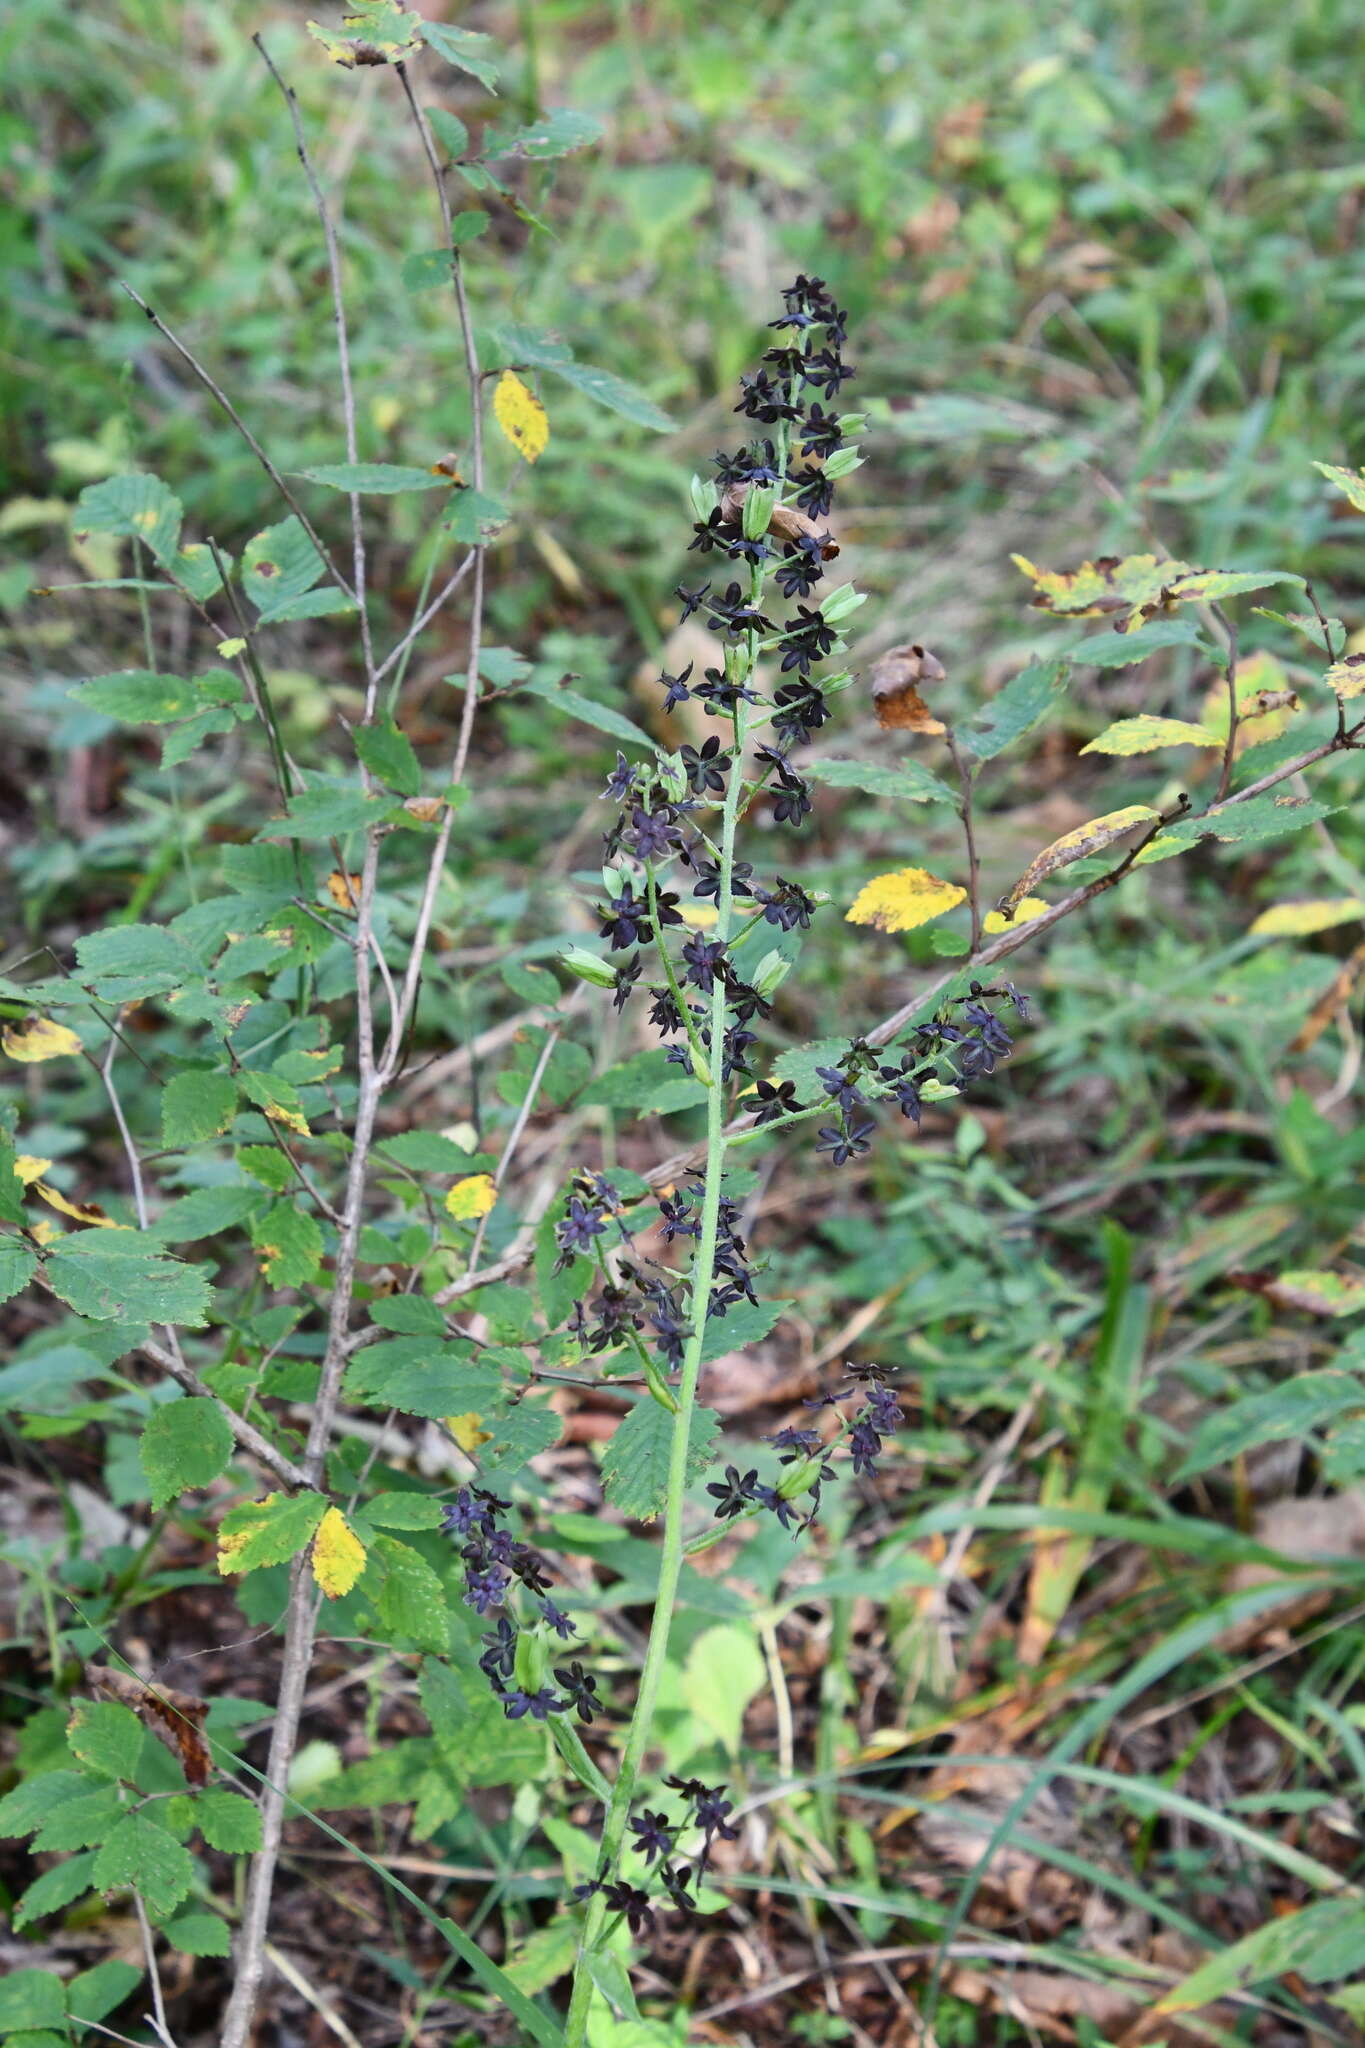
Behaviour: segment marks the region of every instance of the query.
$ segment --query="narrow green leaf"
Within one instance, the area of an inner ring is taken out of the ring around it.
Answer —
[[[395,464],[358,462],[319,466],[294,473],[321,485],[351,494],[389,495],[410,491],[449,487],[449,480],[427,469]]]

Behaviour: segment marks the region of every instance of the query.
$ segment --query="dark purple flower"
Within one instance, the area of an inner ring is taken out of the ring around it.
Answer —
[[[627,1826],[638,1837],[632,1846],[651,1863],[656,1857],[666,1857],[672,1850],[675,1832],[664,1813],[646,1810],[639,1816],[631,1817]]]
[[[520,1719],[528,1715],[535,1720],[544,1722],[550,1713],[565,1711],[568,1703],[557,1696],[546,1686],[531,1694],[521,1690],[506,1691],[501,1697],[505,1716],[510,1720]]]
[[[567,1703],[573,1705],[584,1723],[591,1724],[595,1712],[601,1712],[601,1703],[597,1695],[597,1683],[594,1677],[585,1671],[581,1663],[576,1660],[563,1667],[554,1667],[554,1676],[567,1696]]]
[[[466,1578],[465,1602],[483,1616],[491,1608],[502,1604],[510,1582],[507,1573],[497,1569],[490,1569],[484,1572],[469,1572]]]

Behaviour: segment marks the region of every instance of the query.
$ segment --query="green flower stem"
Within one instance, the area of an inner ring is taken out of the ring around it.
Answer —
[[[676,972],[659,923],[657,883],[653,862],[646,862],[645,867],[649,907],[657,948],[670,992],[681,1015],[690,1046],[696,1058],[705,1067],[707,1063],[704,1048],[691,1016],[691,1012],[676,978]]]
[[[718,975],[712,985],[710,1075],[707,1105],[707,1159],[698,1250],[691,1270],[692,1318],[677,1395],[678,1407],[672,1438],[659,1572],[652,1623],[635,1707],[603,1825],[598,1875],[614,1872],[618,1862],[643,1758],[649,1741],[656,1698],[665,1662],[683,1559],[683,1515],[689,1441],[717,1250],[726,1105],[722,1052],[726,1016],[726,989]],[[579,1949],[563,2048],[583,2048],[594,1984],[586,1960],[602,1939],[608,1908],[600,1891],[588,1903]],[[738,711],[734,720],[735,762],[725,796],[720,854],[720,891],[716,936],[726,939],[733,908],[733,863],[741,783],[738,762],[745,734]]]

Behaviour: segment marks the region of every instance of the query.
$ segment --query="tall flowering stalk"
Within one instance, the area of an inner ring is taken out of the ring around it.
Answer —
[[[690,698],[723,723],[723,732],[642,768],[620,757],[606,792],[621,808],[607,841],[607,899],[599,906],[600,928],[619,964],[570,956],[584,977],[612,987],[618,1009],[649,995],[651,1020],[676,1062],[706,1086],[706,1155],[695,1184],[659,1202],[665,1243],[684,1237],[695,1246],[686,1276],[625,1262],[592,1303],[579,1302],[573,1326],[590,1351],[626,1337],[640,1354],[650,1395],[673,1414],[658,1585],[635,1706],[607,1801],[597,1873],[578,1893],[586,1903],[565,2048],[582,2048],[593,1991],[593,1960],[611,1918],[622,1916],[637,1935],[652,1925],[651,1891],[621,1873],[627,1847],[675,1904],[687,1905],[715,1840],[735,1837],[722,1787],[669,1779],[688,1807],[685,1824],[648,1809],[634,1815],[685,1555],[714,1541],[740,1517],[767,1511],[797,1529],[813,1516],[837,1443],[865,1475],[897,1419],[897,1399],[877,1367],[856,1368],[830,1405],[857,1394],[863,1406],[831,1439],[815,1429],[782,1431],[775,1440],[784,1469],[776,1487],[732,1465],[710,1489],[716,1526],[687,1543],[683,1524],[692,1430],[707,1324],[754,1294],[737,1204],[726,1186],[727,1157],[756,1129],[823,1117],[817,1143],[838,1165],[867,1151],[872,1127],[862,1105],[886,1097],[918,1121],[921,1085],[949,1044],[960,1046],[956,1086],[1010,1047],[1007,1033],[973,990],[976,1037],[940,1019],[889,1067],[857,1039],[837,1067],[819,1070],[824,1099],[803,1106],[791,1081],[755,1080],[750,1057],[788,960],[774,948],[741,973],[737,947],[758,926],[785,933],[808,926],[815,904],[800,886],[779,876],[766,886],[735,853],[741,819],[765,802],[777,826],[800,828],[812,801],[791,757],[829,718],[829,698],[853,679],[824,669],[845,651],[839,628],[863,599],[849,584],[818,600],[814,594],[839,548],[825,526],[836,481],[860,462],[847,438],[862,422],[832,404],[853,371],[842,356],[847,318],[818,278],[799,277],[787,291],[773,342],[735,409],[753,423],[756,436],[736,454],[715,457],[715,482],[693,481],[694,552],[735,565],[733,577],[678,588],[685,617],[699,613],[723,645],[722,665],[661,678],[666,711]],[[582,1175],[558,1230],[562,1259],[599,1250],[621,1205],[609,1181]],[[715,915],[686,924],[672,880]],[[679,1836],[700,1829],[703,1845],[689,1868],[676,1859]],[[772,588],[792,606],[784,621],[769,616]],[[641,985],[648,948],[659,962],[660,978]],[[569,1696],[546,1694],[548,1712],[568,1710]],[[751,1103],[755,1114],[736,1130],[732,1112]],[[505,1710],[526,1711],[519,1693]]]

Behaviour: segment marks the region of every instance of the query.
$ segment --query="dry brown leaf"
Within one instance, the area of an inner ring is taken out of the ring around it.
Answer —
[[[96,1692],[132,1710],[142,1722],[179,1761],[190,1784],[199,1788],[208,1782],[213,1765],[202,1732],[210,1703],[164,1685],[153,1685],[123,1671],[111,1667],[93,1666],[87,1668],[87,1679]]]
[[[791,541],[822,536],[821,558],[826,561],[837,557],[840,551],[838,544],[827,530],[797,507],[778,505],[773,508],[769,524],[771,532],[781,541]],[[745,484],[732,484],[726,488],[721,500],[721,511],[727,522],[741,519],[744,502],[752,486]]]
[[[907,730],[925,736],[940,736],[946,731],[945,724],[933,716],[920,693],[920,685],[937,685],[946,679],[946,670],[940,661],[924,646],[914,643],[892,648],[877,659],[871,672],[871,689],[874,709],[879,726],[885,729]]]

